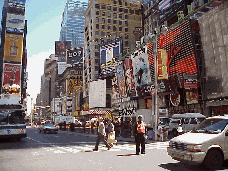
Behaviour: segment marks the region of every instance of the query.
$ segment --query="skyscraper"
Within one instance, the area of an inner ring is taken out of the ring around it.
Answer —
[[[84,13],[88,5],[88,3],[86,2],[77,1],[73,0],[68,0],[70,1],[67,1],[64,11],[62,15],[62,19],[60,35],[60,41],[71,41],[71,48],[82,47],[84,46],[84,22],[85,18],[84,17]]]

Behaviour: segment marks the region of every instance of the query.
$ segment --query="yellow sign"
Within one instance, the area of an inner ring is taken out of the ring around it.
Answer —
[[[106,117],[111,117],[111,114],[106,114]]]
[[[167,63],[167,55],[166,50],[162,49],[158,49],[157,57],[157,61],[158,79],[168,79]]]
[[[22,62],[23,48],[23,36],[21,35],[12,34],[6,33],[5,37],[4,54],[4,61],[7,62]]]

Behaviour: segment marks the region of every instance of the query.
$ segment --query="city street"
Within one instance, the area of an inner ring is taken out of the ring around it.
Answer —
[[[96,135],[80,133],[71,133],[67,131],[59,131],[58,134],[40,134],[37,128],[28,128],[28,137],[20,141],[14,142],[15,141],[1,142],[0,150],[1,150],[0,154],[1,170],[7,171],[32,170],[99,170],[174,170],[200,170],[205,169],[198,166],[191,166],[187,164],[180,163],[172,159],[167,154],[166,149],[169,142],[158,142],[146,144],[146,154],[137,156],[135,153],[135,143],[119,141],[113,148],[108,151],[106,147],[100,144],[99,151],[93,152],[94,145],[96,140]],[[228,164],[225,164],[223,169],[228,169]]]

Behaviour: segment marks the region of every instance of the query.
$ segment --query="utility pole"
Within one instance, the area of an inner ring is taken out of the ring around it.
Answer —
[[[32,120],[33,110],[33,98],[31,98],[31,115],[30,113],[31,117],[31,127],[33,125],[32,122],[33,124]]]

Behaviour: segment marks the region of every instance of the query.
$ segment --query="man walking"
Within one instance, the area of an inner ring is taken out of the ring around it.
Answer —
[[[105,134],[106,136],[105,130],[105,126],[103,122],[103,120],[101,117],[99,120],[98,133],[98,135],[96,145],[94,149],[92,150],[94,151],[98,151],[98,146],[100,142],[101,139],[105,144],[108,149],[108,151],[111,147],[106,140]]]
[[[138,118],[138,123],[137,121],[134,127],[135,140],[136,144],[136,155],[139,155],[140,149],[140,144],[141,146],[141,154],[145,154],[145,123],[146,122],[142,121],[142,115],[139,115]]]

